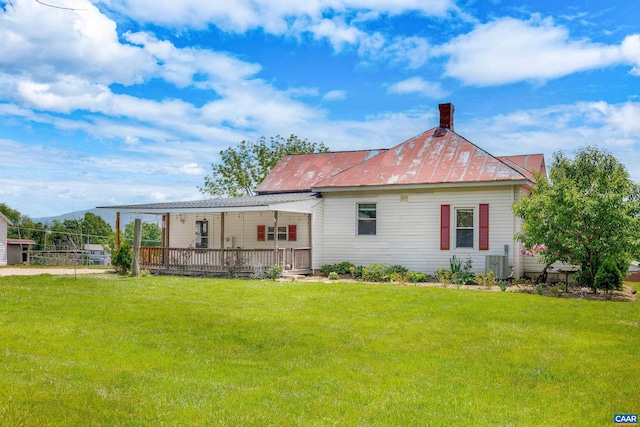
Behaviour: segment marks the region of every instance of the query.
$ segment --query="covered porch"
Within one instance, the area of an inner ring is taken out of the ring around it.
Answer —
[[[122,239],[121,224],[124,213],[128,218],[137,217],[151,218],[161,225],[161,241],[159,246],[144,246],[140,248],[140,267],[156,273],[194,275],[247,276],[266,271],[275,266],[281,266],[285,274],[309,274],[313,272],[313,246],[312,242],[314,209],[322,200],[314,193],[293,193],[206,200],[198,201],[103,207],[98,208],[116,211],[116,244],[118,248]]]
[[[275,265],[281,265],[285,274],[308,274],[312,273],[311,260],[311,248],[279,248],[271,250],[267,249],[217,249],[152,247],[147,246],[140,249],[140,267],[148,270],[170,274],[204,274],[238,276],[243,275],[251,275],[259,272],[263,272]]]

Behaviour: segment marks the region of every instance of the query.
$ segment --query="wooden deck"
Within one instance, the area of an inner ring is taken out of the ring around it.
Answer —
[[[285,273],[294,274],[308,274],[312,272],[311,257],[311,248],[246,249],[209,249],[150,247],[140,247],[140,262],[141,268],[153,271],[181,274],[199,274],[206,273],[214,275],[248,275],[260,271],[265,271],[275,265],[283,265]]]

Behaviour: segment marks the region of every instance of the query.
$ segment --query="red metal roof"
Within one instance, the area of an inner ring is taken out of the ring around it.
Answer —
[[[546,176],[546,167],[543,154],[534,154],[530,155],[502,156],[497,158],[498,159],[517,169],[523,173],[530,181],[535,182],[534,173],[540,173]]]
[[[361,151],[331,152],[322,153],[287,155],[278,163],[256,190],[257,194],[310,191],[313,186],[317,183],[331,177],[380,154],[388,150],[363,150]]]
[[[320,190],[329,188],[375,186],[432,184],[443,183],[462,183],[531,180],[514,164],[510,165],[491,155],[449,129],[436,127],[343,172],[315,184],[314,188]]]

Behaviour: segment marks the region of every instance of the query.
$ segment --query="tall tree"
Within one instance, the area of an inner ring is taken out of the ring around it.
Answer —
[[[610,154],[588,145],[577,152],[573,160],[569,159],[561,151],[554,154],[549,177],[538,176],[530,197],[524,199],[514,205],[513,212],[524,220],[523,231],[518,237],[528,248],[541,243],[548,248],[540,254],[546,263],[561,261],[580,266],[579,280],[596,291],[596,275],[601,264],[612,262],[626,270],[629,261],[640,256],[640,186],[632,181],[625,167]]]
[[[6,203],[0,203],[0,211],[12,222],[13,226],[9,227],[7,235],[10,238],[33,239],[36,243],[36,247],[32,249],[41,249],[43,244],[45,228],[41,222],[35,223],[29,216],[9,207]]]
[[[50,228],[51,231],[48,245],[50,244],[59,249],[82,248],[86,243],[101,244],[106,244],[110,237],[114,232],[110,225],[101,217],[90,212],[86,212],[81,219],[67,219],[63,221],[54,220]]]
[[[198,188],[203,193],[218,197],[223,196],[235,197],[249,195],[253,195],[256,187],[261,183],[270,171],[286,154],[301,154],[317,152],[327,152],[328,148],[322,143],[309,142],[292,134],[286,139],[280,136],[271,137],[268,142],[263,136],[256,141],[243,140],[235,147],[231,147],[220,152],[221,162],[212,164],[212,173],[204,178],[204,186]]]

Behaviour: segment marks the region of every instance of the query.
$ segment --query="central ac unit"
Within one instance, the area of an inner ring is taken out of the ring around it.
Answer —
[[[485,261],[485,273],[486,275],[490,269],[494,272],[494,277],[499,280],[506,280],[510,274],[509,269],[509,260],[508,256],[504,255],[487,255]]]

